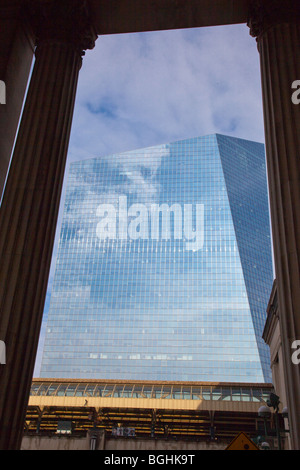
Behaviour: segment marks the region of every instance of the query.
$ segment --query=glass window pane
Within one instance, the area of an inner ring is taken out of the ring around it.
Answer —
[[[38,393],[41,397],[42,396],[46,395],[46,393],[50,385],[49,383],[45,384],[46,383],[43,383],[40,388]]]
[[[222,387],[222,400],[229,401],[231,401],[231,388],[227,387]]]
[[[125,385],[125,387],[123,391],[122,397],[125,398],[130,398],[132,397],[132,393],[133,385]]]
[[[70,384],[67,389],[66,392],[66,396],[74,396],[76,388],[77,388],[78,384]]]
[[[86,384],[81,384],[79,385],[78,386],[76,390],[75,395],[76,396],[85,396],[85,390],[87,386]]]
[[[65,393],[68,386],[68,384],[61,384],[58,389],[57,394],[57,396],[65,396]]]
[[[240,388],[232,388],[232,401],[241,401],[241,392]]]
[[[135,398],[140,398],[142,395],[142,390],[143,386],[141,385],[134,385],[133,391],[133,395],[131,395]]]
[[[202,387],[202,398],[205,400],[211,400],[211,388],[209,387]]]
[[[103,394],[105,386],[106,385],[101,384],[103,385],[97,385],[94,393],[94,396],[104,396]]]
[[[220,400],[222,396],[222,392],[220,388],[212,388],[212,399],[215,400]]]
[[[253,401],[255,402],[259,402],[263,401],[263,397],[262,390],[260,389],[253,389],[252,392]]]
[[[153,386],[150,386],[148,385],[143,387],[143,396],[147,398],[151,398],[152,392],[152,390]]]
[[[116,385],[114,390],[113,395],[115,397],[120,397],[122,396],[123,388],[124,390],[124,385]]]
[[[202,398],[201,391],[201,387],[192,387],[192,399],[198,400]]]
[[[153,389],[153,398],[161,398],[162,394],[162,386],[154,386]]]
[[[51,384],[47,391],[47,396],[53,396],[55,395],[59,385],[57,384]]]
[[[181,387],[175,387],[174,385],[173,389],[172,394],[173,399],[180,399],[182,398],[181,391]]]
[[[85,396],[93,396],[94,393],[96,388],[96,385],[87,385],[86,389],[85,390]]]
[[[33,383],[31,387],[31,391],[30,394],[34,396],[36,396],[38,393],[38,391],[41,385],[40,383]]]
[[[108,385],[108,383],[105,387],[103,394],[104,397],[112,396],[115,385]]]
[[[243,401],[250,401],[251,399],[251,389],[248,389],[242,388],[241,392],[242,400]]]
[[[171,398],[171,386],[163,386],[162,394],[162,398]]]
[[[191,399],[191,387],[183,387],[182,390],[182,398],[185,399]]]

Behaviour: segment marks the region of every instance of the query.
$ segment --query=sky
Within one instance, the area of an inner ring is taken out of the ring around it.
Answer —
[[[166,31],[99,36],[94,49],[86,52],[80,72],[62,196],[55,240],[39,348],[34,376],[38,377],[45,328],[54,273],[66,183],[70,162],[114,154],[204,135],[218,133],[264,143],[264,134],[259,59],[256,42],[250,35],[247,25],[226,26]]]

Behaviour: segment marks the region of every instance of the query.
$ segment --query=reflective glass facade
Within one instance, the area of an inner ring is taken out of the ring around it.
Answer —
[[[216,134],[130,152],[77,162],[70,165],[60,240],[41,369],[41,377],[100,379],[243,382],[271,382],[268,348],[261,338],[273,279],[264,147],[262,144]]]

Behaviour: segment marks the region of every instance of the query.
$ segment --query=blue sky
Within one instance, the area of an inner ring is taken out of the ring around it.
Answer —
[[[86,53],[80,73],[66,171],[66,181],[70,162],[142,148],[213,133],[219,133],[264,143],[264,135],[259,62],[259,55],[255,41],[250,35],[246,25],[233,25],[223,27],[113,35],[99,37],[93,50]],[[45,309],[45,320],[48,308],[57,252],[57,244],[62,214],[60,209]],[[38,374],[45,324],[44,320],[42,328],[35,377]],[[64,186],[61,207],[64,200]]]

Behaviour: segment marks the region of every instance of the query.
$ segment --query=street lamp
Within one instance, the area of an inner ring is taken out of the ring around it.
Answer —
[[[264,424],[265,436],[269,435],[268,434],[267,431],[267,418],[268,420],[271,416],[271,412],[268,406],[261,406],[258,411],[258,416],[264,419]]]
[[[270,450],[270,446],[268,442],[263,442],[261,445],[261,449],[264,450]]]
[[[274,408],[275,422],[276,432],[278,443],[278,450],[282,449],[279,422],[279,408],[280,398],[275,393],[271,393],[268,400],[266,402],[268,406],[261,406],[258,411],[258,416],[263,418],[264,422],[265,436],[267,437],[268,433],[267,432],[267,421],[271,416],[271,412],[270,408]],[[288,418],[288,408],[284,407],[281,414],[283,418]],[[283,432],[290,432],[284,429]]]
[[[265,419],[267,419],[271,416],[271,412],[268,406],[261,406],[258,411],[258,416],[261,417]]]

